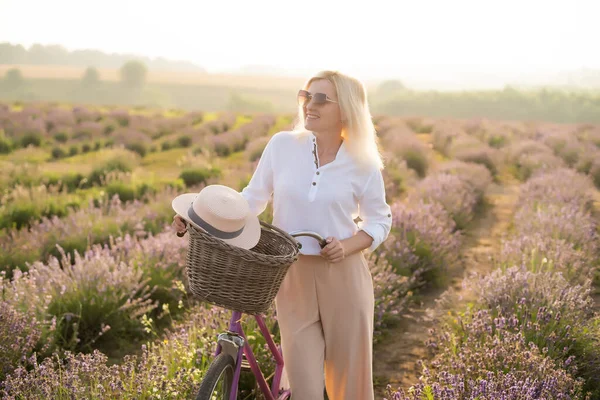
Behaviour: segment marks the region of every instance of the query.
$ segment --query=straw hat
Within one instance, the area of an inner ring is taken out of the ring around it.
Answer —
[[[231,245],[246,249],[254,247],[259,242],[261,230],[259,221],[257,216],[250,212],[250,208],[244,197],[234,189],[221,185],[210,185],[205,187],[198,193],[191,193],[183,194],[172,200],[172,207],[175,212],[188,222]]]

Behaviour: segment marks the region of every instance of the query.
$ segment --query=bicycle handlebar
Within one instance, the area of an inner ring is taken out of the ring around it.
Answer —
[[[289,234],[278,228],[270,224],[260,221],[260,224],[264,227],[280,232],[282,234],[291,238],[294,238],[302,236],[311,237],[317,240],[321,248],[324,248],[327,244],[326,239],[322,237],[322,236],[315,232],[309,231],[304,231],[300,230],[289,233]],[[181,237],[184,236],[187,231],[188,230],[181,232],[177,232],[177,236]],[[298,243],[298,247],[301,248],[302,246],[299,242],[295,241]],[[186,229],[188,224],[185,220]]]
[[[295,231],[289,233],[293,238],[302,236],[311,237],[315,239],[319,242],[319,247],[324,248],[327,244],[326,240],[320,235],[318,233],[310,231]]]

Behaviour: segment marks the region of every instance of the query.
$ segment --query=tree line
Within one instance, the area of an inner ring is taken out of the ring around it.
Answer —
[[[146,57],[128,54],[107,54],[101,51],[88,49],[69,51],[65,47],[58,45],[48,45],[34,44],[27,49],[23,46],[19,44],[13,44],[3,41],[0,45],[0,64],[11,65],[67,65],[85,67],[90,66],[94,66],[98,68],[109,68],[114,69],[118,68],[130,60],[136,60],[144,64],[150,69],[159,69],[177,71],[185,71],[206,72],[203,68],[187,61],[176,61],[159,58],[153,59]]]
[[[148,69],[145,64],[139,61],[133,60],[127,62],[120,67],[119,73],[121,84],[125,87],[131,89],[142,89],[146,83]],[[0,88],[10,91],[17,91],[25,87],[26,81],[20,69],[18,68],[12,68],[7,71],[3,80],[0,84]],[[100,73],[96,67],[88,67],[84,72],[81,79],[82,86],[91,87],[99,85],[101,81]]]

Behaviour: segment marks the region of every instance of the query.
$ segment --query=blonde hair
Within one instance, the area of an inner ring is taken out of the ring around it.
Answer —
[[[325,70],[316,74],[307,81],[303,89],[307,90],[313,81],[323,79],[332,83],[335,88],[343,122],[342,133],[345,147],[353,158],[361,164],[375,165],[382,170],[384,166],[383,160],[379,150],[379,143],[368,104],[366,91],[362,82],[355,78],[348,76],[337,71],[329,71]],[[304,126],[304,111],[300,105],[293,131],[297,133],[307,132]]]

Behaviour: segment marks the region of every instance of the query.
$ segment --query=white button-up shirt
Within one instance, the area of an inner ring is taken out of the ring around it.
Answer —
[[[385,199],[385,191],[382,173],[376,165],[361,168],[347,152],[343,142],[334,161],[322,166],[318,165],[318,154],[314,133],[305,133],[279,132],[272,137],[265,148],[251,180],[241,193],[248,202],[252,211],[257,215],[261,214],[266,208],[268,202],[273,194],[273,224],[285,231],[307,230],[316,232],[325,238],[331,236],[341,240],[351,237],[359,230],[365,231],[374,240],[369,250],[375,250],[387,237],[391,228],[392,217],[390,208]],[[301,254],[318,255],[321,250],[316,240],[308,237],[301,237],[297,239],[302,245]],[[358,215],[361,220],[358,224],[354,221]]]

